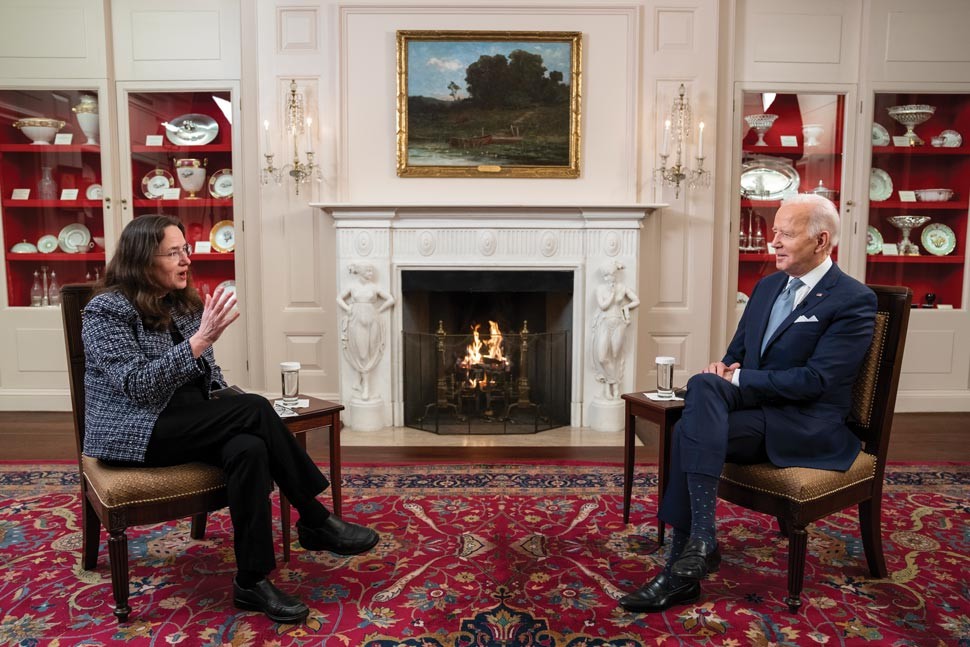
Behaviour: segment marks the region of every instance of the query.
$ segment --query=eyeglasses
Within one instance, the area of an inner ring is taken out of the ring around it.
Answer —
[[[186,244],[183,247],[175,248],[167,252],[155,254],[155,256],[162,257],[166,257],[173,261],[179,260],[179,258],[183,256],[186,258],[190,258],[192,251],[190,245]]]

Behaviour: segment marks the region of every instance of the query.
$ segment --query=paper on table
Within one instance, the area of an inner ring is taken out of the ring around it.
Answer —
[[[291,407],[287,407],[283,404],[283,400],[279,399],[274,401],[274,405],[278,405],[284,407],[292,409],[296,409],[305,408],[309,407],[309,399],[299,399],[296,405]]]
[[[671,398],[663,398],[659,396],[656,392],[643,392],[643,395],[649,399],[656,401],[683,401],[685,398],[675,396]]]

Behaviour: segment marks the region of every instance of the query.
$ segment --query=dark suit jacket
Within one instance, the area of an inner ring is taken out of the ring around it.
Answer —
[[[779,272],[764,278],[756,285],[723,360],[724,364],[741,363],[740,386],[745,407],[762,407],[766,419],[766,449],[772,463],[780,467],[797,466],[844,470],[849,467],[860,449],[860,442],[845,424],[851,405],[852,387],[872,338],[877,300],[871,290],[833,265],[808,295],[778,327],[761,356],[760,347],[773,303],[787,283],[787,274]]]

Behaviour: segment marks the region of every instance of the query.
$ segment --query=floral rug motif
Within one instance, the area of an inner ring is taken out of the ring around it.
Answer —
[[[292,559],[272,575],[277,586],[302,598],[312,609],[306,624],[278,625],[260,614],[234,609],[230,595],[234,566],[228,512],[211,514],[206,539],[193,542],[187,521],[140,528],[129,533],[131,617],[122,625],[114,617],[104,532],[97,570],[80,570],[80,508],[75,464],[2,464],[0,474],[0,646],[137,645],[235,646],[330,645],[353,647],[635,647],[674,645],[748,646],[847,645],[970,645],[970,479],[970,464],[891,465],[884,494],[883,535],[889,578],[872,580],[866,567],[854,508],[810,526],[802,610],[793,616],[785,606],[787,541],[777,536],[770,518],[718,501],[718,530],[725,561],[704,583],[699,601],[657,614],[629,614],[617,606],[616,598],[648,581],[664,561],[655,544],[656,474],[652,465],[637,470],[631,526],[622,524],[621,466],[559,462],[485,465],[344,466],[344,517],[378,529],[382,541],[369,554],[353,557],[303,551],[294,541]]]

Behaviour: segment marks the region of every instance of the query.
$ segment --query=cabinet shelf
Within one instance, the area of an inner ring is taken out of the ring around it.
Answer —
[[[874,202],[870,201],[869,205],[870,209],[908,209],[916,211],[933,210],[959,210],[966,211],[970,206],[970,202],[966,201],[913,202],[889,201]]]
[[[28,144],[0,144],[0,153],[70,153],[83,152],[100,153],[101,149],[100,145],[77,144],[61,145],[52,144],[44,145]]]
[[[212,144],[184,146],[168,144],[160,146],[132,145],[131,149],[132,153],[183,153],[224,152],[231,152],[232,148],[230,144]]]
[[[24,200],[4,199],[0,204],[6,208],[13,208],[17,207],[38,209],[39,208],[54,208],[62,210],[69,210],[73,207],[78,209],[83,208],[101,208],[103,205],[101,200],[89,200],[85,199],[71,200],[48,200],[30,199]]]
[[[231,209],[233,205],[232,199],[222,199],[200,198],[193,199],[181,198],[179,199],[161,199],[157,200],[147,199],[134,199],[132,204],[136,207],[145,207],[160,208],[166,206],[195,208],[218,207],[223,207]]]
[[[215,252],[210,253],[193,253],[190,258],[193,263],[198,262],[234,261],[234,252],[223,253]]]
[[[763,208],[777,208],[781,206],[782,202],[781,200],[755,200],[743,198],[740,201],[740,207]],[[840,203],[837,199],[832,202],[838,207]]]
[[[742,149],[745,153],[777,155],[800,158],[807,157],[821,157],[842,156],[839,152],[815,150],[813,146],[806,149],[799,146],[792,147],[788,146],[760,146],[746,145]]]
[[[963,264],[965,259],[963,255],[935,256],[930,255],[908,256],[894,256],[870,255],[866,258],[868,263],[887,264]]]
[[[739,255],[739,261],[751,263],[772,261],[776,258],[775,254],[751,252],[741,252]]]
[[[78,253],[54,252],[48,253],[37,252],[31,253],[24,253],[6,252],[6,260],[9,262],[30,261],[37,262],[35,261],[51,262],[58,261],[81,262],[101,262],[105,261],[105,252],[100,252]]]
[[[872,155],[911,156],[941,156],[970,155],[970,147],[934,147],[928,146],[912,147],[880,146],[872,146]]]

